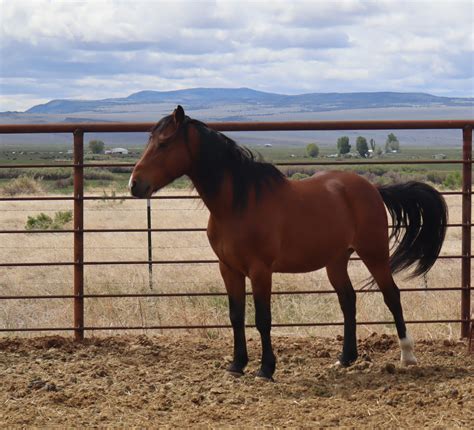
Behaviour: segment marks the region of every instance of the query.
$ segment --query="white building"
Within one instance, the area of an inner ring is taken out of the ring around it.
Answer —
[[[128,155],[129,153],[128,149],[122,148],[113,148],[110,150],[105,151],[105,154],[115,154]]]

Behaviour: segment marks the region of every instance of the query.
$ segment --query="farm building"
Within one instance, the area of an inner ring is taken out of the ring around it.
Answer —
[[[124,155],[128,155],[129,153],[128,149],[122,148],[113,148],[109,150],[105,150],[105,154],[112,154],[116,155],[117,154]]]

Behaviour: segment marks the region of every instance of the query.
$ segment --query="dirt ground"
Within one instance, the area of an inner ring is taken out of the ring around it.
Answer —
[[[331,368],[341,348],[341,339],[284,337],[273,336],[278,362],[274,383],[255,379],[254,374],[258,366],[259,346],[257,335],[249,338],[250,363],[245,376],[236,378],[226,374],[224,368],[230,358],[232,341],[230,337],[204,338],[191,336],[128,336],[86,339],[81,345],[63,337],[13,338],[0,338],[0,426],[45,426],[92,427],[103,426],[236,427],[275,426],[322,427],[331,426],[409,428],[427,426],[434,428],[472,428],[474,421],[474,355],[467,356],[466,343],[444,340],[418,340],[415,347],[420,366],[400,369],[398,341],[394,336],[373,334],[359,343],[361,359],[350,369]]]

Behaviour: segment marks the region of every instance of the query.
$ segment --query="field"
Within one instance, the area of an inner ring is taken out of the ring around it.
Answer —
[[[393,166],[377,165],[377,161],[406,161],[430,160],[436,155],[443,155],[445,160],[460,160],[462,156],[461,149],[456,147],[403,146],[400,153],[387,153],[370,159],[374,165],[360,166],[337,165],[337,161],[357,161],[350,158],[331,158],[336,152],[335,145],[321,145],[318,158],[308,158],[305,145],[293,146],[278,145],[270,147],[255,143],[248,146],[266,160],[274,163],[285,162],[303,162],[336,163],[336,166],[307,166],[281,167],[290,176],[299,172],[310,174],[322,169],[350,169],[366,176],[371,180],[380,183],[384,183],[403,180],[419,180],[432,182],[436,185],[451,189],[460,188],[460,164],[399,165]],[[22,164],[44,164],[55,165],[72,163],[72,154],[68,152],[70,146],[50,147],[46,146],[22,145],[18,147],[10,147],[6,145],[0,153],[0,165],[6,166]],[[72,169],[62,167],[18,169],[20,168],[0,168],[0,188],[19,176],[31,176],[40,181],[44,192],[51,193],[72,194]],[[117,193],[126,193],[131,169],[118,167],[110,168],[91,168],[85,168],[86,190],[101,193],[105,190],[112,190]],[[86,153],[85,162],[90,164],[97,163],[134,163],[140,155],[143,145],[130,147],[123,145],[131,149],[128,155],[109,155]],[[185,178],[181,178],[173,183],[172,188],[189,188],[190,182]],[[355,145],[352,138],[352,147],[355,152]]]

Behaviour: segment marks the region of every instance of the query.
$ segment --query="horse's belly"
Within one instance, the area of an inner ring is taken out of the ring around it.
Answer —
[[[293,261],[277,260],[272,269],[273,272],[282,273],[303,273],[315,271],[325,267],[328,263],[321,260],[319,261],[306,261],[302,260],[298,261]]]
[[[272,268],[273,272],[290,273],[298,273],[314,271],[326,267],[328,263],[339,255],[342,249],[348,249],[348,246],[333,247],[329,248],[315,246],[311,248],[303,249],[304,248],[289,250],[278,257],[275,261]]]
[[[324,228],[316,228],[311,231],[306,230],[304,233],[299,225],[292,228],[287,228],[278,253],[273,265],[274,271],[291,273],[315,271],[326,266],[333,260],[338,258],[345,253],[348,249],[352,247],[353,229],[350,225],[335,225],[328,222],[324,224]],[[304,223],[301,225],[309,225]]]

